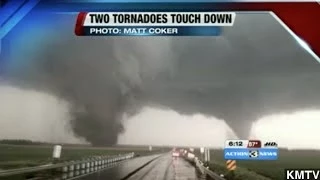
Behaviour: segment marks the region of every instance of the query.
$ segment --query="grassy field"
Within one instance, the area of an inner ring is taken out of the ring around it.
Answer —
[[[292,151],[286,150],[279,150],[279,159],[276,161],[237,161],[237,169],[235,172],[236,176],[236,180],[265,180],[269,179],[276,180],[284,180],[284,168],[320,168],[320,151],[304,150],[296,150]],[[225,160],[222,158],[224,157],[223,150],[212,150],[210,154],[211,154],[211,162],[210,167],[218,173],[226,174],[228,172],[225,167]],[[199,152],[196,153],[199,154]]]
[[[52,159],[53,145],[8,145],[0,144],[0,169],[7,169],[23,167],[29,166],[33,166],[50,162]],[[73,160],[78,160],[83,158],[95,156],[110,155],[114,155],[126,153],[133,152],[140,155],[145,155],[161,151],[161,148],[156,148],[151,152],[149,152],[148,147],[136,147],[132,146],[128,147],[124,146],[119,147],[101,148],[92,147],[86,146],[80,147],[82,146],[63,146],[62,150],[61,159],[62,161]]]

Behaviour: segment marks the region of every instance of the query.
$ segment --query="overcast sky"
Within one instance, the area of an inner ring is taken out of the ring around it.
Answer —
[[[96,37],[75,37],[73,33],[74,16],[63,15],[51,24],[41,29],[26,27],[24,36],[17,38],[11,42],[13,49],[12,59],[8,60],[0,87],[0,138],[24,138],[41,141],[62,141],[79,143],[86,140],[99,145],[118,143],[132,144],[185,145],[220,147],[227,138],[245,138],[252,137],[279,141],[281,145],[293,148],[320,148],[309,139],[320,140],[320,135],[317,130],[320,106],[320,72],[318,62],[300,46],[272,16],[267,14],[238,14],[234,26],[223,29],[223,34],[218,37],[149,38],[135,37],[108,38]],[[51,26],[60,27],[58,32]]]
[[[207,147],[222,148],[226,139],[237,139],[236,135],[233,132],[226,124],[223,120],[198,114],[194,115],[181,115],[171,110],[166,110],[151,108],[145,108],[141,113],[127,120],[126,127],[127,131],[121,135],[120,134],[119,143],[124,144],[141,144],[141,141],[147,145],[158,145],[167,144],[175,146],[184,145],[197,147],[202,146]],[[266,116],[259,119],[253,124],[252,130],[248,127],[251,139],[259,139],[263,141],[277,141],[279,146],[294,149],[306,149],[310,148],[315,149],[320,149],[320,145],[317,143],[313,143],[320,141],[318,130],[320,124],[319,120],[320,116],[320,111],[301,111],[288,114],[278,114]]]

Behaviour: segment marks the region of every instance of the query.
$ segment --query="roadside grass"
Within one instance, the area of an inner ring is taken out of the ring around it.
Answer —
[[[271,178],[266,177],[257,173],[253,171],[251,171],[245,168],[239,167],[237,169],[234,173],[234,177],[232,179],[231,175],[232,174],[228,171],[223,163],[218,163],[212,162],[209,164],[209,168],[218,174],[223,174],[226,179],[231,180],[271,180]]]
[[[235,180],[265,180],[269,179],[276,180],[280,180],[284,179],[284,169],[289,168],[306,168],[304,169],[313,168],[320,168],[320,151],[312,150],[290,150],[280,149],[279,152],[279,159],[275,161],[237,161],[237,168],[235,171]],[[226,168],[223,151],[222,149],[216,149],[210,151],[211,158],[210,169],[211,169],[220,174],[227,174],[229,173]],[[195,153],[199,155],[201,153],[197,152]]]
[[[49,163],[52,161],[53,145],[8,145],[0,144],[0,169],[6,169],[26,167],[39,165]],[[150,152],[147,147],[109,147],[111,148],[103,147],[94,147],[86,146],[82,147],[78,146],[63,146],[61,154],[61,161],[78,160],[95,156],[109,156],[127,153],[134,152],[138,155],[146,155],[158,152],[160,152],[160,149],[155,149]]]

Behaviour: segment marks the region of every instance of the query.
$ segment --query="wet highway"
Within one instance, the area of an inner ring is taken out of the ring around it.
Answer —
[[[148,156],[144,157],[140,157],[130,160],[121,163],[116,166],[78,178],[77,180],[124,180],[126,179],[131,180],[195,180],[202,179],[197,176],[197,172],[195,168],[190,164],[181,158],[172,158],[170,154],[165,154],[160,156],[158,155]],[[148,164],[138,171],[136,173],[135,170],[149,162]]]
[[[201,179],[198,175],[198,174],[195,168],[190,163],[186,161],[181,158],[173,158],[169,155],[166,155],[162,157],[151,163],[146,167],[129,178],[127,179],[130,180],[196,180]]]

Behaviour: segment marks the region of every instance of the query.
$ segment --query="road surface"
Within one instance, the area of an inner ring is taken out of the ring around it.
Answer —
[[[114,167],[98,172],[78,178],[76,179],[85,180],[125,180],[123,179],[130,180],[195,180],[202,179],[197,176],[198,173],[195,168],[190,164],[181,158],[172,158],[170,154],[166,154],[156,158],[158,156],[153,156],[141,157],[137,158],[121,163]],[[151,162],[138,171],[130,176],[127,176],[131,173],[148,162]]]
[[[173,158],[169,155],[164,155],[166,156],[161,157],[157,160],[151,163],[146,167],[141,170],[129,178],[127,179],[130,180],[196,180],[201,179],[198,175],[198,174],[195,168],[190,163],[186,161],[181,158]]]

